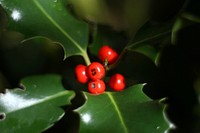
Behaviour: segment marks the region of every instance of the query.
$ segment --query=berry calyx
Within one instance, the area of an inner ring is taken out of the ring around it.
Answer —
[[[88,84],[88,91],[93,94],[100,94],[104,92],[106,87],[104,81],[102,80],[97,80],[93,81],[90,81]]]
[[[115,74],[112,76],[111,77],[108,83],[110,87],[111,88],[116,91],[120,91],[124,90],[125,86],[126,86],[125,81],[125,79],[123,75],[118,73],[116,74]]]
[[[102,46],[99,50],[98,55],[98,56],[100,60],[104,63],[107,62],[109,64],[111,64],[115,63],[118,57],[118,53],[113,49],[109,46],[107,45]]]
[[[84,65],[80,64],[76,66],[75,71],[76,78],[78,82],[83,84],[88,82],[89,80],[89,79],[86,73],[87,67]]]
[[[90,79],[95,80],[102,79],[104,77],[105,73],[105,69],[103,65],[98,62],[92,62],[87,68],[87,74]]]

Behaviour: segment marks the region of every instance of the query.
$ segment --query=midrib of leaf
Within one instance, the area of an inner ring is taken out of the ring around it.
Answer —
[[[157,34],[153,36],[145,38],[139,41],[135,42],[130,45],[127,45],[125,49],[128,49],[137,45],[138,44],[140,44],[151,40],[157,38],[168,34],[171,33],[171,30],[169,30],[162,33],[158,34]]]
[[[39,9],[50,21],[50,22],[54,23],[52,24],[56,26],[54,27],[57,27],[61,32],[62,33],[77,47],[82,53],[85,53],[85,50],[81,47],[79,45],[69,34],[65,32],[63,28],[50,16],[41,5],[38,1],[37,3],[37,0],[32,0]]]
[[[25,106],[25,107],[14,110],[11,111],[6,113],[6,115],[17,111],[20,110],[22,110],[28,108],[32,106],[35,106],[45,102],[47,102],[53,99],[63,96],[67,95],[69,92],[66,91],[62,92],[64,91],[60,92],[54,95],[48,96],[42,99],[43,100],[38,100],[38,101],[34,103],[29,105],[30,106]]]
[[[107,94],[111,101],[114,107],[114,109],[115,109],[117,114],[124,129],[124,133],[128,133],[128,130],[125,124],[124,120],[120,111],[117,104],[114,99],[112,95],[108,92],[105,94]]]
[[[188,12],[186,12],[182,14],[182,16],[191,21],[198,23],[200,23],[200,17],[195,15]]]

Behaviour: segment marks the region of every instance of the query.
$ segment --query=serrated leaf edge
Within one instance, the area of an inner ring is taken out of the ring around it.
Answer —
[[[83,53],[85,53],[85,50],[79,46],[79,45],[69,34],[65,32],[59,24],[49,15],[41,5],[40,3],[35,0],[32,0],[33,2],[44,15],[48,18],[51,23],[52,21],[53,26],[54,24],[56,28],[57,27],[61,33],[63,33],[76,47]],[[64,58],[66,58],[66,53],[65,56]]]

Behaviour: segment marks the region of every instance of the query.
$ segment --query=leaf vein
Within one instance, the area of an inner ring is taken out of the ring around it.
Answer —
[[[125,133],[128,133],[128,130],[125,124],[124,120],[120,111],[117,104],[114,99],[112,95],[108,92],[107,94],[113,104],[114,107],[121,122],[124,129]]]
[[[77,42],[67,33],[66,34],[66,30],[65,32],[58,23],[48,14],[42,6],[37,0],[33,0],[33,1],[35,4],[40,10],[53,24],[53,26],[54,24],[56,28],[57,27],[61,32],[62,33],[77,47],[83,54],[84,52],[83,48],[81,48]]]
[[[126,49],[128,49],[132,47],[136,46],[141,43],[143,43],[156,38],[160,37],[164,35],[170,34],[171,32],[171,30],[158,34],[154,35],[155,36],[148,37],[142,40],[138,41],[135,42],[129,45],[127,45]]]

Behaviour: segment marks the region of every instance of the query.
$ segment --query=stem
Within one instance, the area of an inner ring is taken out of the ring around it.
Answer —
[[[92,63],[91,62],[87,53],[88,52],[84,52],[82,55],[84,59],[87,66],[88,66]]]

